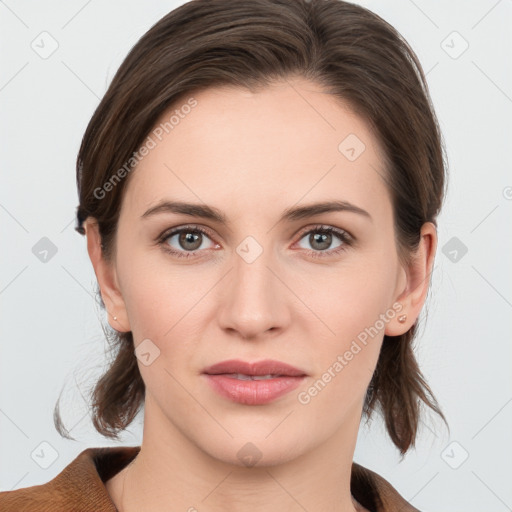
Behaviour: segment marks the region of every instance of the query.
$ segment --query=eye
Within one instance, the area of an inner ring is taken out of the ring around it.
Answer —
[[[197,226],[185,226],[165,233],[159,238],[159,242],[163,247],[165,251],[178,257],[182,257],[186,258],[195,257],[195,252],[201,250],[217,247],[221,247],[217,244],[213,243],[207,231]],[[211,244],[205,243],[206,239],[210,240]]]
[[[352,245],[353,241],[352,237],[346,231],[335,228],[331,226],[317,226],[302,234],[301,241],[306,238],[306,242],[313,248],[309,251],[311,256],[316,257],[325,257],[340,253]],[[337,239],[337,244],[332,248],[333,241],[335,244]]]
[[[189,258],[198,257],[197,253],[201,250],[216,248],[220,248],[220,245],[212,241],[212,238],[209,232],[203,228],[193,225],[189,225],[167,231],[159,237],[158,242],[163,248],[167,252],[179,258]],[[309,245],[313,248],[308,251],[312,257],[326,257],[338,254],[345,250],[353,244],[353,237],[343,230],[329,226],[320,225],[302,233],[302,235],[298,243],[300,247],[305,248],[300,243],[304,238]],[[336,243],[333,248],[333,243]]]

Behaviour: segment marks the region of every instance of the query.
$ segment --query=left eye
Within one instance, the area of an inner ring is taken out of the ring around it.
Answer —
[[[313,229],[312,229],[303,234],[301,241],[306,239],[312,248],[311,250],[315,253],[325,253],[329,254],[338,252],[345,249],[345,245],[350,245],[350,237],[345,231],[330,227],[318,227]],[[338,243],[333,247],[332,245],[336,238],[338,239]],[[318,256],[322,254],[314,254]],[[307,249],[307,247],[302,247]]]

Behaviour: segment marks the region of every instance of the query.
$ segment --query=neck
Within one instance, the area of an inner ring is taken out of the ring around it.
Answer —
[[[259,464],[251,467],[219,460],[202,450],[172,424],[162,422],[155,410],[148,411],[152,400],[146,400],[143,442],[138,456],[106,485],[119,512],[177,510],[192,512],[255,512],[261,510],[268,512],[302,512],[306,510],[329,510],[335,512],[353,512],[366,510],[355,501],[350,492],[350,480],[352,463],[359,423],[354,421],[327,441],[306,453],[287,461],[274,461],[270,464]],[[165,423],[166,429],[157,428]],[[160,421],[149,421],[151,417]]]

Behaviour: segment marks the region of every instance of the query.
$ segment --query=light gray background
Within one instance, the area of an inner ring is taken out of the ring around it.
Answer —
[[[1,60],[0,65],[1,173],[0,196],[1,247],[0,284],[1,323],[0,382],[0,491],[48,482],[88,446],[110,446],[116,443],[101,437],[92,427],[82,395],[103,370],[106,344],[100,325],[100,311],[93,299],[95,278],[86,250],[85,239],[73,230],[77,200],[74,165],[79,143],[91,115],[125,55],[148,28],[182,1],[71,1],[0,1]],[[401,463],[377,415],[369,429],[362,426],[354,459],[385,477],[418,509],[435,512],[474,511],[498,512],[512,510],[512,421],[511,322],[512,298],[510,261],[512,192],[511,155],[512,84],[511,55],[512,1],[429,1],[395,0],[384,3],[373,0],[358,3],[373,10],[397,28],[417,52],[427,76],[448,151],[450,176],[448,197],[439,222],[439,243],[428,311],[417,345],[419,362],[451,425],[451,436],[432,416],[425,419],[416,446]],[[79,442],[63,440],[53,428],[52,409],[64,383],[63,418]],[[42,237],[48,237],[58,250],[45,264],[31,250]],[[142,430],[141,415],[118,444],[140,445]],[[52,37],[59,45],[53,54],[43,59],[30,45],[51,49]],[[461,258],[461,244],[468,248]]]

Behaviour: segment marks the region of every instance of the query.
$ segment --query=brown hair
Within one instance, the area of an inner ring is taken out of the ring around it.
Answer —
[[[85,235],[82,222],[90,216],[98,223],[105,259],[110,262],[115,250],[115,236],[123,193],[129,179],[126,163],[135,164],[134,156],[164,111],[195,92],[216,86],[233,85],[254,90],[293,76],[300,76],[323,86],[326,91],[345,102],[371,126],[385,151],[387,181],[392,198],[397,250],[404,262],[419,245],[421,226],[428,221],[435,223],[445,194],[445,150],[423,71],[416,55],[399,33],[383,19],[365,8],[339,0],[192,0],[169,13],[144,34],[122,63],[88,125],[77,157],[77,184],[79,196],[76,231]],[[375,372],[367,391],[363,412],[369,418],[379,404],[390,437],[402,455],[416,442],[421,401],[446,420],[416,362],[412,346],[417,324],[406,333],[392,338],[385,336]],[[113,334],[113,361],[92,392],[93,425],[103,436],[114,438],[131,423],[143,405],[145,387],[138,369],[132,332]],[[54,413],[55,425],[60,434],[68,438],[59,416],[58,401]],[[112,183],[105,195],[104,184]]]

